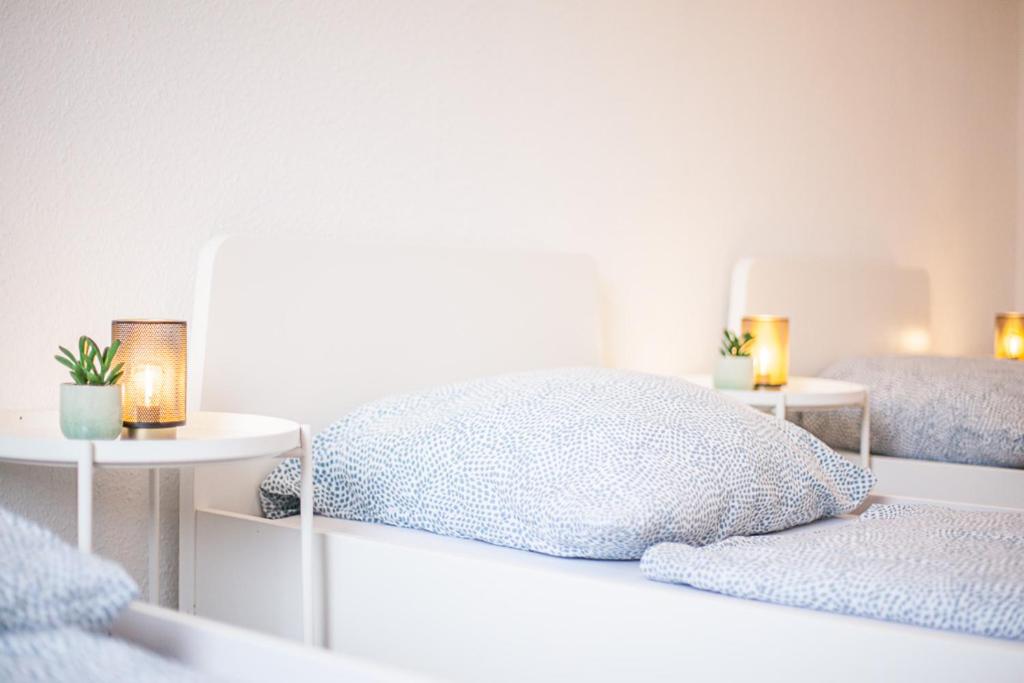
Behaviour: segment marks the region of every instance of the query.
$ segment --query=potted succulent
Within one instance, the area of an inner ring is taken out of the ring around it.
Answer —
[[[113,439],[120,435],[122,426],[122,401],[121,386],[117,384],[123,372],[123,363],[112,365],[121,341],[115,340],[110,347],[102,349],[89,337],[81,336],[78,343],[78,358],[66,348],[60,345],[61,355],[55,355],[56,360],[69,369],[73,382],[62,384],[60,390],[60,428],[65,437],[73,439]]]
[[[753,362],[749,350],[754,338],[748,331],[739,336],[725,328],[720,349],[720,357],[717,362],[713,377],[713,386],[718,389],[747,390],[753,389],[754,384]]]

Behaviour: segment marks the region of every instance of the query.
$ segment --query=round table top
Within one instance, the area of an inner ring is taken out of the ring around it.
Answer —
[[[123,438],[111,440],[74,440],[65,438],[60,432],[58,411],[0,411],[0,461],[57,465],[77,463],[91,454],[94,465],[110,467],[182,466],[280,455],[300,447],[300,425],[290,420],[256,415],[212,412],[188,413],[186,426],[177,427],[176,438],[163,440],[138,440]]]
[[[862,385],[838,380],[810,377],[791,377],[786,385],[780,388],[761,388],[750,390],[717,390],[747,405],[759,407],[774,407],[782,400],[787,408],[800,409],[828,408],[863,404],[867,396],[868,389]],[[705,387],[712,388],[712,375],[693,375],[684,377],[686,380]]]

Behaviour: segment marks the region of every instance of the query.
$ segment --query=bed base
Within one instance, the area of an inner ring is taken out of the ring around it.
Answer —
[[[872,455],[870,459],[872,469],[878,480],[872,492],[878,495],[919,498],[971,505],[977,505],[1024,510],[1024,470],[1008,468],[952,463],[877,455]],[[843,455],[852,462],[861,465],[861,457],[857,452],[843,451]]]
[[[1016,681],[1024,667],[1024,644],[749,601],[645,580],[636,563],[562,559],[410,530],[317,518],[317,549],[325,587],[318,616],[328,649],[456,681],[633,680],[805,680],[812,671],[831,681],[914,680],[926,675],[932,681]],[[198,512],[197,608],[201,614],[299,639],[302,633],[297,584],[299,569],[297,520],[271,520],[215,510]]]
[[[245,681],[252,683],[278,683],[285,680],[301,680],[305,683],[337,683],[341,681],[357,683],[408,683],[425,680],[409,673],[351,657],[344,657],[263,634],[169,610],[137,601],[127,609],[113,626],[112,635],[176,661],[193,670],[215,679]]]

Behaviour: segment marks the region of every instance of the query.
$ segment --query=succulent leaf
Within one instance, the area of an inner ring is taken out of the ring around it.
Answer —
[[[105,385],[115,384],[123,373],[123,363],[118,363],[112,370],[110,367],[120,346],[120,340],[114,340],[110,347],[101,349],[97,343],[91,338],[83,335],[78,340],[79,356],[77,357],[69,350],[62,346],[58,347],[63,356],[55,355],[56,360],[69,369],[69,373],[76,384]]]
[[[726,328],[723,331],[723,338],[720,350],[720,354],[725,357],[732,356],[746,357],[750,355],[749,346],[753,342],[753,337],[749,332],[745,332],[740,336]]]

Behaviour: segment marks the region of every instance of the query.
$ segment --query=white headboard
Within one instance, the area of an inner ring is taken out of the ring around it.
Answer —
[[[205,247],[200,259],[190,340],[190,409],[266,414],[311,424],[314,433],[361,403],[393,393],[489,374],[562,366],[603,364],[602,296],[594,263],[588,257],[562,254],[460,249],[352,246],[343,243],[233,236],[214,240]],[[182,525],[188,525],[193,504],[248,514],[258,514],[257,487],[273,461],[252,461],[206,466],[182,477]]]
[[[814,376],[835,360],[848,356],[927,352],[930,347],[930,304],[928,274],[923,270],[883,264],[833,260],[805,260],[781,258],[745,258],[735,265],[732,280],[728,326],[738,330],[743,314],[775,314],[788,316],[790,321],[791,373]]]
[[[588,257],[560,254],[460,249],[352,246],[342,243],[232,236],[209,243],[201,257],[193,322],[191,370],[196,393],[191,404],[203,409],[266,414],[310,423],[315,432],[360,403],[392,393],[481,375],[536,368],[602,363],[601,295],[594,263]]]

